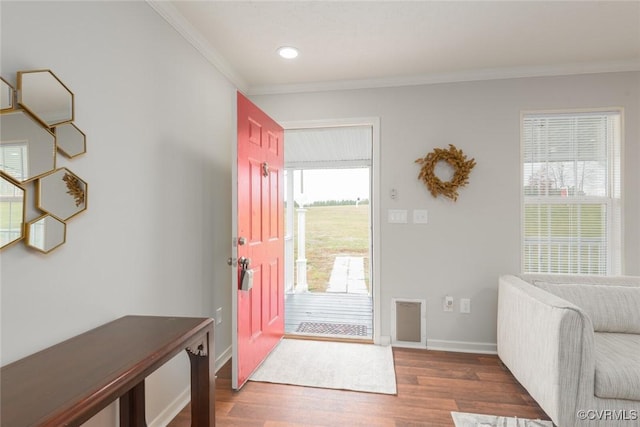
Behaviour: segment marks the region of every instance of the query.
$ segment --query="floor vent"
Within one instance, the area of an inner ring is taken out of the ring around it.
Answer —
[[[400,347],[426,348],[426,301],[414,299],[394,299],[392,301],[391,317],[392,321],[391,329],[392,333],[392,345]]]

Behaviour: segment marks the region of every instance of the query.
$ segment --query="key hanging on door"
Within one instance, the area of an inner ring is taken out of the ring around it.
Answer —
[[[240,290],[244,291],[248,291],[252,288],[253,284],[253,270],[249,268],[251,262],[251,258],[241,257],[238,261],[241,269],[240,280]]]

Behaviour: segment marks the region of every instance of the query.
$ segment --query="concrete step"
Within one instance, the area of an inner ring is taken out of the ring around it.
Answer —
[[[338,256],[335,259],[328,286],[326,292],[341,293],[364,294],[368,294],[365,278],[364,269],[364,257]]]

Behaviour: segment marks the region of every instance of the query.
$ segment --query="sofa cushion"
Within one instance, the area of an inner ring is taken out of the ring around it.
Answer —
[[[640,287],[585,284],[569,284],[549,283],[537,281],[535,285],[576,305],[588,315],[596,332],[611,332],[640,334]]]
[[[596,360],[595,367],[595,395],[601,398],[640,400],[640,354],[640,335],[617,333],[595,333]]]
[[[518,276],[523,280],[529,283],[535,284],[535,282],[539,282],[571,284],[604,285],[627,286],[631,286],[640,287],[640,276],[620,276],[586,275],[554,273],[525,273]]]

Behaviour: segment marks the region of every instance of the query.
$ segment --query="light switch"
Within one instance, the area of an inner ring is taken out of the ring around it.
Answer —
[[[460,313],[464,313],[467,314],[471,312],[471,300],[468,298],[464,298],[460,299]]]
[[[407,210],[390,209],[389,211],[388,209],[388,222],[391,223],[407,223]]]
[[[428,222],[428,211],[426,210],[419,210],[417,209],[413,211],[413,223],[416,224],[427,224]]]

